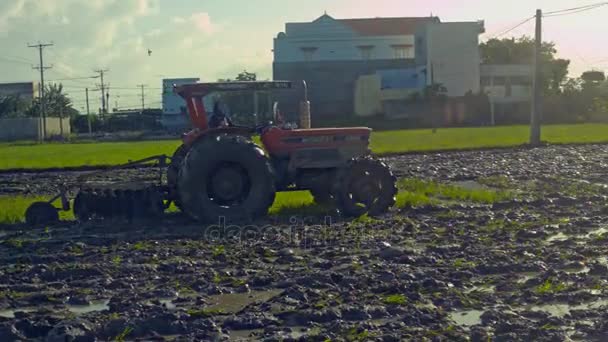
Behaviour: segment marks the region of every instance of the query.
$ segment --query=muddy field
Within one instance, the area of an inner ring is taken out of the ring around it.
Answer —
[[[245,227],[218,225],[203,227],[175,214],[159,222],[64,223],[46,228],[5,227],[0,236],[0,341],[23,339],[48,341],[161,340],[390,341],[411,340],[536,341],[589,340],[606,341],[608,333],[608,145],[550,147],[531,150],[510,150],[413,155],[388,158],[398,176],[431,179],[464,187],[486,187],[510,190],[514,199],[486,205],[449,201],[421,207],[398,209],[379,219],[348,221],[335,217],[273,218]],[[0,192],[19,194],[52,194],[61,182],[73,180],[79,172],[0,175]],[[152,175],[149,170],[127,170],[108,176],[115,180]]]

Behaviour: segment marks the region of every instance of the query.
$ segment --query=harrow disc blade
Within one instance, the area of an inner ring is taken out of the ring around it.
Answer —
[[[164,194],[159,187],[150,187],[152,188],[134,189],[102,189],[92,188],[82,189],[77,195],[74,201],[74,215],[81,221],[86,221],[94,218],[99,219],[124,219],[129,221],[139,218],[152,218],[160,216],[164,211],[165,207],[164,202]]]

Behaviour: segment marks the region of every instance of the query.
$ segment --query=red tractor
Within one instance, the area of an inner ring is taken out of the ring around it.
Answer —
[[[371,129],[362,127],[343,128],[294,129],[284,124],[275,106],[274,118],[253,127],[238,126],[227,120],[218,127],[210,127],[203,99],[207,95],[216,92],[253,91],[269,91],[291,88],[291,82],[275,81],[271,82],[248,82],[202,83],[177,86],[174,91],[185,99],[192,124],[195,128],[183,136],[183,143],[174,154],[167,175],[170,197],[185,213],[198,220],[208,221],[223,217],[229,220],[246,220],[266,215],[274,200],[276,191],[290,191],[309,190],[318,203],[333,204],[346,216],[375,215],[386,212],[394,203],[397,190],[395,178],[386,164],[370,156],[369,144]],[[262,146],[257,145],[251,138],[253,134],[259,134]]]
[[[236,125],[222,113],[221,107],[216,104],[210,119],[203,100],[212,93],[253,92],[257,103],[257,94],[291,88],[291,82],[264,82],[234,82],[189,84],[175,87],[175,92],[185,99],[193,130],[185,134],[181,145],[167,163],[168,156],[155,156],[126,164],[116,168],[131,167],[156,161],[160,171],[153,184],[131,180],[121,183],[108,183],[90,180],[106,170],[85,174],[78,179],[77,192],[72,205],[75,216],[81,221],[119,217],[130,219],[137,217],[155,217],[162,214],[172,202],[193,219],[210,222],[223,217],[229,222],[250,220],[266,215],[275,198],[276,191],[309,190],[318,203],[333,205],[345,216],[376,215],[386,212],[395,202],[396,180],[386,164],[370,156],[369,143],[371,128],[344,128],[294,129],[292,125],[284,123],[275,104],[272,117],[258,120],[256,114],[247,116],[256,118],[254,124],[247,126]],[[26,212],[26,221],[31,224],[44,224],[57,221],[60,217],[52,203],[60,198],[63,210],[70,210],[70,202],[67,198],[70,187],[63,185],[61,193],[48,202],[38,202],[31,205]],[[310,112],[307,100],[302,107],[307,115],[300,115],[305,127],[310,125]],[[260,135],[262,146],[257,145],[252,136]],[[162,178],[166,169],[166,183]]]

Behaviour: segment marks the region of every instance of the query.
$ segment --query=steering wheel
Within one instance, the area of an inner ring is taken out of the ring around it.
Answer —
[[[267,130],[272,127],[276,125],[275,124],[273,121],[268,121],[264,123],[258,125],[254,128],[255,132],[261,135],[262,134]]]

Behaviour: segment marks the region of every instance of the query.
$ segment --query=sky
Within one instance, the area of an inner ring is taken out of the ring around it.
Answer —
[[[486,33],[479,38],[485,40],[533,16],[538,7],[546,12],[594,4],[600,0],[311,0],[92,0],[0,0],[0,82],[25,81],[39,81],[39,73],[31,67],[38,64],[38,51],[27,44],[53,42],[53,46],[44,49],[45,65],[53,65],[45,74],[45,80],[61,82],[78,110],[83,110],[85,105],[84,95],[86,86],[91,89],[90,98],[92,111],[100,106],[99,92],[92,92],[99,80],[85,77],[96,76],[95,69],[109,69],[104,80],[110,84],[111,107],[137,108],[141,106],[138,84],[145,84],[146,106],[160,107],[162,78],[183,77],[199,77],[204,81],[213,81],[219,78],[233,78],[244,69],[258,74],[261,79],[271,78],[273,37],[284,29],[284,23],[312,21],[325,12],[337,19],[347,18],[437,16],[443,21],[485,21]],[[543,39],[556,42],[559,56],[571,60],[571,76],[576,77],[588,69],[608,70],[608,46],[604,37],[608,29],[608,5],[595,10],[544,19]],[[534,35],[534,21],[530,21],[504,36]],[[85,78],[76,80],[63,80],[67,78]]]

